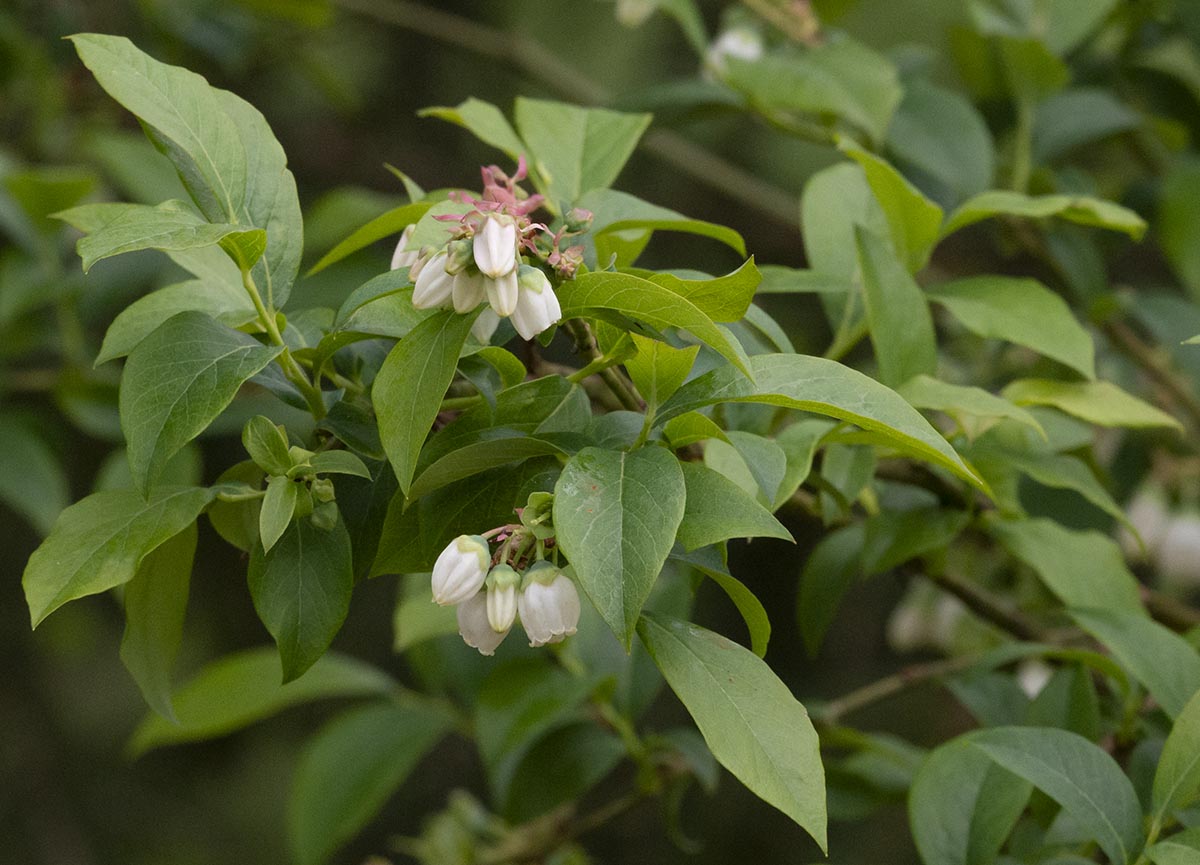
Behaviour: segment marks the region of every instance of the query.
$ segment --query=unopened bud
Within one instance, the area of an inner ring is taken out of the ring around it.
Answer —
[[[487,543],[482,537],[462,535],[451,541],[439,556],[434,565],[431,580],[432,591],[435,602],[443,606],[457,604],[478,593],[484,584],[490,562],[490,551]]]
[[[486,580],[486,600],[488,621],[493,630],[499,633],[508,632],[516,618],[518,610],[518,592],[521,582],[521,576],[510,566],[501,564],[492,569]]]
[[[473,262],[473,242],[469,239],[462,239],[449,242],[446,248],[447,257],[444,267],[447,273],[454,275],[462,271]]]
[[[594,216],[592,212],[583,208],[573,208],[566,215],[564,221],[565,228],[568,233],[575,234],[585,232],[590,229]]]
[[[316,505],[313,509],[311,520],[314,526],[324,531],[332,531],[337,524],[338,518],[338,510],[336,505],[332,500],[328,500]]]
[[[310,482],[310,488],[313,495],[319,502],[330,502],[334,500],[335,496],[335,491],[333,481],[328,478],[317,478]]]

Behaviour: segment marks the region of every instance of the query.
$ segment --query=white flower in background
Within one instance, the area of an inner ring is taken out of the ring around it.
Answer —
[[[464,270],[453,276],[452,300],[455,311],[462,315],[475,310],[485,298],[487,278],[478,273],[472,273],[468,270]]]
[[[1028,698],[1033,699],[1040,694],[1053,675],[1053,669],[1043,661],[1039,659],[1030,659],[1019,663],[1016,672],[1016,681]]]
[[[488,344],[499,326],[500,318],[491,308],[485,308],[480,314],[472,326],[471,333],[479,343]]]
[[[1126,526],[1121,526],[1118,532],[1118,540],[1126,556],[1137,561],[1154,556],[1164,538],[1170,523],[1170,513],[1165,494],[1157,484],[1150,483],[1145,485],[1138,490],[1129,502],[1126,511],[1128,519],[1145,545],[1144,551],[1136,536]]]
[[[762,58],[764,50],[762,37],[757,31],[749,27],[735,27],[725,31],[711,43],[705,57],[705,65],[707,73],[719,76],[726,72],[729,58],[752,62]]]
[[[659,3],[654,0],[617,0],[616,7],[616,19],[623,25],[627,27],[636,27],[645,22],[658,7]]]
[[[474,236],[473,249],[475,263],[481,273],[493,279],[497,279],[510,273],[517,268],[518,234],[515,222],[511,217],[489,214],[484,216]],[[498,309],[501,315],[508,315]]]
[[[428,309],[445,305],[451,298],[456,277],[445,272],[446,253],[442,252],[436,255],[425,264],[416,278],[412,298],[413,306],[418,309]]]
[[[419,257],[419,251],[406,249],[411,240],[416,224],[411,224],[403,230],[391,259],[390,269],[394,270],[404,267],[411,267],[416,264]]]
[[[519,291],[517,271],[515,268],[504,275],[496,278],[490,278],[486,280],[486,293],[490,306],[501,317],[507,317],[512,315],[517,307]]]
[[[490,559],[490,551],[487,543],[482,537],[462,535],[450,542],[436,560],[431,579],[433,598],[440,605],[446,606],[460,603],[478,593],[486,580]]]
[[[486,612],[491,628],[498,633],[506,632],[512,627],[518,612],[518,596],[521,579],[520,575],[510,566],[501,564],[492,569],[486,580]]]
[[[1193,509],[1187,509],[1175,516],[1168,525],[1157,548],[1156,562],[1158,571],[1164,586],[1184,590],[1194,590],[1200,586],[1200,513]]]
[[[547,277],[539,268],[523,265],[520,269],[518,280],[519,292],[511,318],[513,325],[523,339],[529,340],[550,327],[561,319],[561,307],[554,291]]]
[[[478,650],[482,655],[491,656],[508,634],[508,630],[497,632],[491,626],[488,614],[488,605],[485,593],[479,592],[457,606],[457,621],[460,634],[467,645]]]
[[[573,581],[557,568],[546,562],[540,562],[529,569],[526,573],[522,590],[518,599],[520,619],[532,646],[536,647],[559,641],[576,632],[581,611],[580,599]]]

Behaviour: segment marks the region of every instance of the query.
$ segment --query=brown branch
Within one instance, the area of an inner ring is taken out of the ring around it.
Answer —
[[[1021,640],[1028,641],[1048,641],[1049,637],[1046,631],[1032,619],[1018,609],[1010,606],[981,587],[963,579],[946,574],[921,574],[940,588],[957,598],[971,611]]]
[[[909,688],[965,670],[974,664],[978,659],[969,655],[909,666],[848,693],[827,703],[813,714],[815,719],[828,724],[836,724],[844,716],[902,692]]]

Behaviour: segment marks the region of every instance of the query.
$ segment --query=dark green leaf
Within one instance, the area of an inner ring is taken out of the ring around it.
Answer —
[[[1170,819],[1172,812],[1191,804],[1200,792],[1200,692],[1192,696],[1178,714],[1174,725],[1163,747],[1154,778],[1153,789],[1153,805],[1154,819],[1160,823]]]
[[[737,608],[746,624],[750,636],[752,651],[760,658],[765,656],[771,632],[770,620],[761,602],[743,583],[731,575],[726,566],[721,548],[711,546],[690,552],[681,552],[678,547],[671,554],[671,560],[688,564],[717,583]]]
[[[0,500],[30,521],[31,525],[43,536],[50,532],[56,518],[69,502],[68,478],[57,457],[36,432],[17,418],[7,414],[0,416]]]
[[[787,540],[793,539],[786,528],[765,508],[736,484],[717,472],[697,463],[687,462],[681,464],[687,495],[683,519],[678,528],[678,540],[688,551],[736,537],[771,537]]]

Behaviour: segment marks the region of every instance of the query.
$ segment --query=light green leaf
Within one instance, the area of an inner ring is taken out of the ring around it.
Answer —
[[[677,548],[671,553],[671,559],[689,565],[717,583],[737,608],[746,624],[750,635],[752,652],[760,658],[765,657],[771,632],[770,620],[761,602],[743,583],[730,574],[724,561],[723,548],[709,546],[690,552],[682,552]]]
[[[968,329],[982,337],[1002,339],[1025,346],[1075,369],[1090,379],[1095,377],[1094,346],[1090,335],[1078,321],[1062,298],[1034,279],[988,275],[947,282],[927,289],[930,298],[944,307]]]
[[[34,628],[63,603],[127,583],[132,579],[144,558],[161,544],[183,531],[214,498],[213,490],[199,488],[164,487],[152,490],[148,498],[133,490],[118,490],[95,493],[67,508],[59,515],[50,534],[29,559],[22,578]]]
[[[724,322],[737,322],[748,314],[755,292],[761,280],[761,275],[752,257],[734,272],[716,278],[686,279],[671,273],[647,271],[639,272],[639,275],[684,297],[715,321]]]
[[[691,370],[700,347],[696,345],[678,349],[660,341],[632,333],[631,337],[637,349],[637,353],[625,360],[625,366],[638,390],[652,409],[662,404],[681,386]]]
[[[800,355],[771,354],[752,357],[749,364],[755,379],[751,382],[730,366],[720,367],[685,384],[661,409],[658,418],[663,421],[708,405],[726,402],[757,402],[814,412],[854,423],[866,430],[877,433],[898,449],[942,466],[977,485],[981,484],[979,478],[936,430],[898,394],[859,372],[827,359]]]
[[[358,456],[348,450],[325,450],[317,453],[308,459],[308,464],[317,474],[341,474],[371,480],[372,476],[370,469]]]
[[[322,728],[304,749],[294,775],[288,807],[288,833],[294,861],[301,865],[323,865],[336,850],[362,830],[378,813],[425,753],[453,727],[453,719],[441,710],[414,701],[403,703],[376,703],[344,713]]]
[[[56,455],[31,427],[10,414],[0,414],[0,500],[28,520],[38,533],[44,536],[50,532],[55,520],[70,500],[67,476]]]
[[[283,684],[296,679],[321,657],[340,628],[348,611],[353,582],[351,541],[341,518],[331,530],[319,529],[308,517],[293,521],[268,552],[252,549],[248,574],[250,593],[259,617],[277,642],[282,663]]]
[[[663,432],[673,449],[677,450],[711,438],[728,442],[725,432],[717,423],[707,416],[696,412],[687,412],[671,419],[664,425]]]
[[[497,148],[516,161],[527,149],[498,106],[472,97],[454,107],[439,106],[422,109],[418,115],[424,117],[435,117],[458,125],[468,130],[483,142]]]
[[[1139,240],[1147,228],[1144,220],[1133,211],[1108,201],[1087,196],[1056,195],[1029,196],[1019,192],[1004,190],[990,190],[972,197],[951,214],[942,228],[943,237],[979,221],[1000,215],[1030,218],[1047,218],[1053,216],[1084,225],[1104,228],[1124,233],[1135,240]]]
[[[243,428],[242,437],[243,446],[257,465],[270,475],[285,475],[292,468],[292,460],[289,450],[289,444],[283,430],[263,415],[257,415],[249,420]]]
[[[1095,840],[1113,863],[1131,863],[1144,845],[1141,808],[1132,784],[1110,755],[1079,735],[1064,730],[1049,728],[998,727],[975,732],[966,737],[970,744],[985,753],[1000,766],[1030,782],[1056,801],[1087,836]]]
[[[861,166],[874,195],[882,208],[890,228],[890,237],[896,254],[910,273],[916,273],[924,267],[938,239],[942,220],[942,209],[926,197],[886,161],[862,148],[851,139],[842,137],[838,142],[839,149]],[[860,261],[862,245],[860,240]]]
[[[432,206],[432,202],[416,201],[390,210],[373,219],[353,232],[329,251],[310,268],[307,275],[311,276],[340,261],[352,254],[384,238],[398,234],[409,225],[417,222]]]
[[[182,638],[191,575],[198,534],[195,523],[190,523],[182,532],[164,542],[144,557],[132,580],[125,585],[124,602],[126,624],[120,648],[120,656],[151,708],[166,718],[173,720],[170,673]]]
[[[827,822],[824,772],[820,757],[818,737],[804,708],[764,662],[750,651],[702,627],[663,616],[645,614],[638,624],[638,634],[674,692],[691,714],[714,756],[755,794],[793,819],[825,850]]]
[[[1178,160],[1163,178],[1160,191],[1156,227],[1160,237],[1162,248],[1180,280],[1189,290],[1193,300],[1200,299],[1200,159]],[[1182,49],[1194,64],[1195,52],[1191,45],[1185,42]]]
[[[683,519],[679,526],[677,536],[680,543],[689,551],[733,538],[744,537],[771,537],[792,541],[791,534],[776,518],[753,497],[723,475],[699,463],[687,462],[681,464],[686,488],[686,501]]]
[[[1047,405],[1094,424],[1107,427],[1144,428],[1167,427],[1183,433],[1182,425],[1171,416],[1106,381],[1072,382],[1041,379],[1021,379],[1012,382],[1002,390],[1003,396],[1019,405]]]
[[[1193,828],[1173,835],[1153,845],[1146,850],[1146,855],[1154,865],[1197,865],[1200,861],[1200,829]]]
[[[738,232],[725,226],[688,217],[673,210],[650,203],[627,193],[610,189],[595,189],[583,195],[578,202],[578,206],[591,212],[594,216],[591,227],[601,265],[605,265],[614,251],[606,242],[606,236],[632,230],[663,230],[687,233],[707,237],[725,244],[744,256],[746,252],[744,240]],[[618,265],[627,266],[633,262],[618,259]]]
[[[706,343],[743,371],[748,370],[744,355],[735,341],[695,304],[672,291],[648,280],[627,273],[591,272],[565,282],[557,290],[564,319],[588,316],[615,318],[617,324],[624,315],[657,328],[680,327]]]
[[[1110,650],[1114,657],[1134,675],[1172,718],[1177,717],[1200,687],[1200,656],[1186,640],[1148,617],[1145,613],[1108,608],[1098,608],[1093,604],[1070,608],[1069,613],[1080,626]]]
[[[381,670],[358,660],[333,653],[326,654],[301,677],[287,684],[282,684],[279,656],[274,649],[260,648],[229,655],[207,665],[173,696],[177,724],[152,713],[139,724],[127,746],[131,754],[137,756],[156,747],[219,737],[249,725],[294,705],[329,698],[392,695],[400,687]]]
[[[869,332],[879,368],[879,378],[884,384],[894,387],[917,375],[933,375],[937,366],[937,342],[932,318],[925,297],[920,288],[889,249],[883,239],[856,225],[855,235],[861,271]]]
[[[266,346],[246,334],[235,331],[196,311],[187,311],[171,317],[137,345],[130,354],[123,373],[119,402],[122,429],[128,444],[130,466],[137,488],[146,493],[173,454],[203,431],[229,406],[242,384],[265,367],[282,349],[277,346]]]
[[[291,521],[299,495],[299,485],[287,477],[279,475],[270,478],[259,514],[259,537],[264,551],[268,553],[286,530]]]
[[[919,375],[903,383],[897,390],[910,404],[917,408],[944,412],[954,418],[960,425],[964,425],[964,416],[985,419],[1010,419],[1031,427],[1044,435],[1041,427],[1031,413],[1002,398],[977,387],[950,384],[925,375]]]
[[[652,446],[627,453],[587,447],[569,460],[555,486],[554,517],[558,543],[574,567],[580,583],[607,624],[628,649],[639,614],[670,551],[684,513],[686,488],[678,459],[664,449]]]
[[[1154,777],[1153,788],[1153,818],[1160,824],[1170,819],[1173,812],[1191,804],[1200,792],[1200,692],[1191,697],[1176,717],[1174,725],[1164,745]],[[1167,659],[1161,658],[1158,663],[1162,663]]]
[[[372,390],[383,445],[403,492],[408,494],[423,444],[440,410],[440,405],[453,378],[459,355],[475,317],[446,310],[425,319],[396,344],[385,360],[374,382]]]
[[[630,114],[595,108],[586,108],[559,102],[518,97],[515,103],[514,116],[517,129],[529,148],[531,164],[541,182],[541,189],[554,205],[576,203],[585,192],[611,187],[652,119],[649,114]]]

